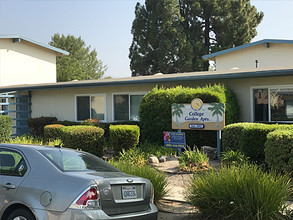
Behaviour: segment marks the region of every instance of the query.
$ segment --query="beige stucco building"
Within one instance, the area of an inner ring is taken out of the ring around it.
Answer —
[[[266,39],[235,47],[225,50],[203,56],[204,59],[207,59],[215,62],[217,70],[244,69],[271,68],[271,69],[282,68],[288,68],[293,67],[292,61],[293,59],[293,40],[283,40],[269,39]]]
[[[69,53],[60,49],[44,44],[35,41],[23,36],[15,35],[0,35],[0,86],[8,87],[14,85],[49,83],[56,83],[56,56],[68,55]],[[9,115],[13,120],[13,134],[27,132],[27,118],[31,117],[31,91],[23,91],[9,90],[6,92],[0,94],[0,114]]]
[[[216,60],[217,64],[227,69],[223,70],[174,74],[132,77],[126,78],[79,81],[64,82],[58,83],[47,81],[47,83],[28,83],[25,85],[9,85],[0,87],[0,92],[4,93],[12,91],[17,91],[21,94],[25,93],[29,98],[31,117],[50,116],[55,116],[59,120],[78,121],[82,121],[89,118],[96,118],[103,122],[108,122],[126,120],[139,120],[138,110],[140,102],[145,94],[157,85],[167,87],[172,87],[180,85],[194,87],[217,83],[223,83],[232,89],[237,96],[241,112],[241,121],[284,122],[288,122],[293,121],[293,68],[290,67],[290,49],[293,55],[293,47],[288,43],[276,46],[271,42],[266,46],[265,42],[247,47],[245,47],[225,53],[219,54],[220,52],[208,55],[205,58]],[[224,56],[228,56],[233,60],[233,54],[239,58],[243,57],[244,63],[239,62],[238,69],[230,69],[229,62]],[[266,61],[266,54],[262,50],[270,50],[276,53],[275,57],[282,56],[287,53],[286,57],[287,61],[277,60],[274,64],[273,55],[267,56],[271,58],[271,62]],[[260,66],[256,67],[248,65],[246,59],[252,61],[256,58],[256,54],[261,54],[257,57]],[[249,50],[253,51],[251,57],[249,57]],[[265,68],[260,67],[266,63]],[[281,52],[283,47],[286,52]],[[217,59],[222,56],[223,59]]]

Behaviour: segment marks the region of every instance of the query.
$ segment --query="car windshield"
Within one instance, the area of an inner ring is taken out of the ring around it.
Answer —
[[[39,149],[38,151],[54,164],[55,166],[64,172],[87,172],[91,171],[98,172],[119,172],[119,170],[118,170],[106,162],[99,158],[95,156],[81,151],[77,151],[66,149]]]

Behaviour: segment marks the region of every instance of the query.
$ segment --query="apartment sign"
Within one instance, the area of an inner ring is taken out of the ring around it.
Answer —
[[[203,103],[201,99],[195,98],[197,99],[192,100],[191,104],[172,104],[172,129],[177,129],[198,130],[223,130],[225,123],[225,107],[224,103]]]

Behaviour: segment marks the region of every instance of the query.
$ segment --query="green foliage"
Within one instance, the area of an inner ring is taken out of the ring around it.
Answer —
[[[122,148],[122,152],[119,152],[118,162],[122,162],[126,163],[140,167],[145,166],[147,163],[148,156],[139,148],[135,147],[133,147],[127,150],[123,149]]]
[[[237,151],[229,150],[231,151],[224,152],[221,156],[221,163],[226,166],[239,166],[248,163],[248,159],[243,153],[238,150]]]
[[[159,158],[162,156],[167,156],[176,155],[177,151],[176,149],[171,148],[167,148],[163,146],[156,144],[151,143],[148,141],[144,141],[146,142],[141,143],[138,148],[149,158],[149,157],[151,154],[154,155]]]
[[[113,148],[116,154],[117,154],[122,151],[122,149],[128,150],[129,149],[133,147],[136,147],[139,142],[140,130],[139,126],[133,125],[110,125],[109,129],[110,133],[110,139],[111,145]]]
[[[292,175],[293,169],[293,131],[291,130],[276,130],[268,134],[267,139],[265,145],[265,160],[269,167],[270,168],[277,171],[278,172],[283,173],[287,173]]]
[[[94,126],[98,127],[99,125],[99,120],[97,119],[88,119],[86,120],[82,122],[81,121],[81,125],[85,125]]]
[[[0,118],[0,143],[5,141],[8,140],[11,134],[12,130],[12,120],[9,116],[1,115]]]
[[[147,165],[142,167],[138,167],[138,166],[126,163],[115,161],[110,161],[111,164],[123,172],[128,174],[137,176],[145,178],[150,180],[153,185],[154,189],[154,198],[155,202],[157,202],[163,198],[168,192],[167,188],[168,184],[167,179],[167,175],[156,170],[151,167],[151,166]]]
[[[264,163],[265,157],[264,148],[265,150],[265,143],[267,139],[267,135],[271,132],[275,130],[288,130],[293,129],[292,125],[265,124],[257,123],[236,123],[238,124],[229,125],[224,128],[223,136],[222,141],[223,139],[223,147],[224,151],[232,150],[236,151],[237,150],[241,151],[243,154],[251,160],[260,164]]]
[[[130,54],[132,75],[148,75],[160,72],[165,73],[187,72],[208,70],[209,62],[202,59],[203,55],[248,43],[257,35],[256,28],[263,18],[263,12],[258,12],[255,7],[250,4],[250,0],[237,1],[233,0],[211,0],[207,1],[191,0],[182,0],[178,1],[172,0],[146,0],[144,5],[137,3],[135,10],[135,18],[132,27],[133,40],[130,49]]]
[[[56,124],[52,124],[50,125],[46,125],[44,128],[44,140],[49,141],[57,140],[58,139],[62,139],[63,132],[62,127],[63,129],[64,125]]]
[[[137,121],[119,121],[115,122],[108,122],[110,123],[100,122],[98,125],[98,127],[102,127],[100,128],[104,129],[105,133],[104,134],[105,140],[110,140],[110,134],[109,129],[110,125],[135,125],[139,126],[139,122]]]
[[[237,123],[233,124],[230,124],[224,127],[222,135],[222,147],[224,152],[227,151],[231,150],[236,151],[240,149],[240,139],[243,128],[247,127],[251,127],[255,125],[255,123]]]
[[[15,138],[10,138],[9,140],[5,141],[5,143],[20,144],[25,144],[42,145],[46,145],[53,146],[62,144],[60,139],[53,140],[48,142],[44,142],[43,139],[38,137],[34,137],[30,135],[20,135],[22,136],[18,136]]]
[[[140,122],[142,137],[143,141],[147,140],[153,143],[163,144],[163,140],[162,135],[163,131],[172,131],[171,120],[171,105],[174,103],[190,103],[195,98],[200,98],[205,103],[211,103],[215,102],[220,103],[224,103],[226,107],[225,112],[226,116],[226,124],[234,123],[239,120],[239,107],[234,94],[231,90],[222,85],[210,85],[203,87],[192,88],[177,86],[179,87],[165,89],[156,87],[146,95],[144,97],[140,105],[139,116],[140,114]],[[216,146],[216,131],[185,131],[186,137],[187,145],[191,146],[195,145],[200,146],[206,145],[211,146]]]
[[[186,171],[191,171],[195,172],[200,171],[205,171],[209,169],[210,169],[209,163],[209,159],[207,155],[203,152],[202,152],[198,149],[197,148],[192,150],[190,147],[187,147],[184,152],[180,155],[179,160],[179,169]]]
[[[133,21],[132,28],[133,40],[130,49],[129,57],[131,61],[130,64],[130,68],[132,72],[132,76],[141,75],[149,75],[157,73],[174,73],[191,71],[192,57],[192,46],[186,43],[186,37],[181,24],[182,20],[178,3],[176,0],[146,0],[145,5],[141,5],[141,3],[137,3],[135,10],[135,20]]]
[[[42,116],[42,117],[35,118],[31,118],[27,120],[27,123],[30,129],[30,132],[33,136],[38,137],[43,137],[44,135],[44,127],[47,125],[51,124],[56,121],[57,121],[57,118],[55,117],[46,117]]]
[[[62,142],[63,140],[64,147],[76,149],[80,149],[87,152],[91,153],[100,157],[103,156],[103,149],[104,139],[103,134],[104,136],[104,130],[100,128],[92,126],[67,126],[69,127],[64,127],[62,128],[63,132],[63,137]]]
[[[72,35],[66,35],[68,36],[58,34],[54,34],[51,39],[50,45],[64,50],[70,53],[68,56],[58,56],[56,61],[57,69],[57,81],[59,82],[75,80],[80,80],[97,79],[102,77],[106,71],[107,67],[103,65],[102,61],[97,59],[97,53],[95,49],[91,50],[90,46],[86,46],[85,42],[79,37],[77,38]]]
[[[292,194],[292,185],[289,177],[277,175],[273,172],[269,173],[262,172],[256,165],[251,166],[247,165],[243,165],[239,167],[222,167],[217,171],[213,170],[203,174],[195,175],[190,184],[186,192],[186,196],[189,202],[200,210],[200,212],[211,219],[254,220],[281,219],[285,206],[285,202],[289,199]]]

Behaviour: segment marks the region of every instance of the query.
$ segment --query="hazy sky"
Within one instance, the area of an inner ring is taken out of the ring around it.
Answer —
[[[134,11],[137,0],[0,0],[0,34],[13,34],[22,35],[43,43],[48,43],[54,33],[66,34],[71,34],[77,37],[81,36],[84,41],[98,52],[98,59],[102,60],[104,64],[108,66],[108,70],[106,76],[111,76],[114,78],[131,76],[128,57],[129,53],[129,48],[132,40],[131,29],[132,22],[134,18]],[[258,10],[264,12],[264,19],[257,29],[259,34],[252,41],[268,38],[273,39],[293,39],[293,0],[252,0],[251,3],[256,6]]]

